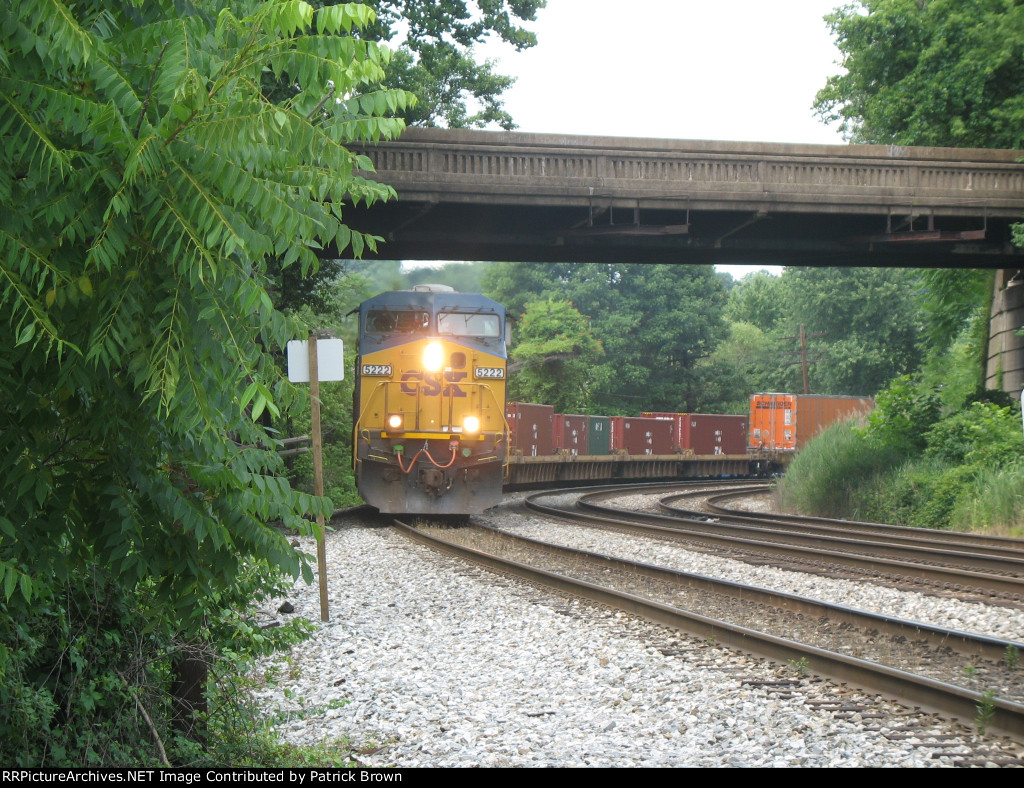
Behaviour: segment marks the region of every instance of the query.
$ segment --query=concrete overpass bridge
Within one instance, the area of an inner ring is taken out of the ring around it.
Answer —
[[[1015,333],[1024,322],[1024,289],[1013,278],[1024,265],[1024,256],[1011,244],[1011,225],[1024,219],[1024,164],[1017,163],[1022,151],[874,146],[835,146],[589,137],[413,128],[399,140],[361,148],[376,166],[378,180],[394,186],[400,198],[382,206],[346,208],[346,221],[354,228],[386,238],[377,255],[385,259],[548,262],[901,266],[999,269],[990,331],[989,385],[1018,393],[1024,383],[1024,341]]]
[[[368,209],[350,209],[346,216],[352,226],[386,238],[380,255],[389,259],[502,260],[546,262],[621,262],[916,266],[1017,268],[1022,254],[1010,244],[1010,224],[1024,219],[1024,164],[1017,163],[1021,151],[689,141],[567,136],[412,128],[399,140],[362,148],[378,170],[378,179],[397,188],[398,201]]]

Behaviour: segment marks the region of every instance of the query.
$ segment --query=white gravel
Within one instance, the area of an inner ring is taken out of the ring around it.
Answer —
[[[354,749],[380,749],[357,757],[366,766],[431,767],[598,766],[941,766],[950,763],[911,741],[886,739],[887,721],[836,718],[831,712],[810,708],[801,693],[789,698],[744,684],[739,676],[770,679],[792,672],[627,616],[589,606],[461,564],[408,541],[387,529],[344,525],[326,539],[331,618],[311,639],[262,666],[278,665],[276,683],[257,692],[266,710],[291,709],[302,713],[278,727],[285,740],[306,744],[348,736]],[[319,623],[318,587],[299,585],[290,599],[299,615]],[[659,648],[675,642],[682,654],[665,656]],[[949,730],[971,740],[962,728],[950,725]],[[275,616],[276,603],[263,612]]]
[[[740,561],[688,551],[672,543],[638,539],[634,536],[545,521],[524,515],[503,513],[498,509],[479,519],[490,525],[526,537],[702,575],[763,587],[890,616],[1024,643],[1024,611],[886,588],[866,581],[844,580],[763,566],[753,566]]]

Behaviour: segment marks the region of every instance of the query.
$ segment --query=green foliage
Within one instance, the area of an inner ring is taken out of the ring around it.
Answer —
[[[929,473],[920,475],[922,483],[917,491],[916,499],[910,509],[907,524],[917,527],[940,529],[952,528],[952,514],[957,504],[971,488],[978,469],[968,466],[957,465],[944,467],[935,463]]]
[[[931,427],[926,436],[927,447],[925,455],[950,464],[989,467],[1006,465],[1014,461],[1024,459],[1024,445],[1021,434],[1021,420],[1019,410],[984,402],[974,402],[964,410],[949,417]]]
[[[494,123],[505,129],[515,128],[512,118],[503,108],[501,95],[515,79],[495,73],[492,61],[477,62],[472,46],[496,38],[521,51],[536,44],[536,35],[516,23],[535,21],[537,12],[546,5],[546,0],[435,0],[429,3],[418,0],[370,0],[369,4],[378,11],[377,23],[371,32],[383,40],[402,42],[384,85],[411,91],[420,101],[406,109],[403,116],[410,125],[443,125],[449,128],[481,127]]]
[[[1024,536],[1024,463],[1016,463],[1002,468],[979,468],[971,484],[957,501],[950,519],[958,529],[996,533],[1020,538]]]
[[[995,691],[990,689],[983,692],[980,700],[976,707],[977,715],[975,722],[979,735],[985,735],[995,716]]]
[[[804,677],[808,675],[810,671],[809,661],[807,657],[802,657],[797,660],[788,660],[788,665],[793,672],[800,677]]]
[[[841,121],[841,128],[852,142],[934,146],[1020,148],[1024,142],[1024,8],[1012,0],[865,0],[841,7],[826,18],[841,50],[843,74],[830,77],[816,98],[815,108],[824,121]]]
[[[487,294],[505,304],[511,315],[524,313],[526,302],[542,299],[569,300],[579,312],[591,318],[593,334],[605,349],[604,361],[593,367],[588,388],[593,394],[588,413],[633,414],[642,409],[686,412],[699,409],[708,400],[708,370],[702,362],[727,332],[722,316],[726,298],[724,283],[710,267],[632,264],[528,264],[494,263],[484,276]]]
[[[918,285],[916,296],[924,314],[926,334],[933,345],[939,347],[947,347],[954,341],[963,329],[975,316],[980,306],[984,307],[986,319],[993,286],[993,271],[973,269],[920,269],[916,274]]]
[[[961,408],[978,390],[984,378],[985,367],[980,361],[987,353],[988,331],[988,306],[979,306],[953,341],[945,346],[932,346],[928,351],[920,374],[921,385],[930,388],[938,393],[946,411]]]
[[[864,490],[875,478],[897,466],[901,459],[900,448],[887,446],[873,439],[849,423],[839,423],[821,432],[794,458],[778,488],[779,501],[785,508],[819,516],[853,518],[859,516],[858,511]]]
[[[715,403],[713,407],[714,412],[748,415],[749,411],[749,394],[755,391],[774,390],[782,387],[769,384],[771,360],[764,349],[770,344],[763,331],[755,325],[745,322],[733,322],[728,325],[729,334],[702,364],[708,369],[709,400]]]
[[[783,275],[789,293],[786,301],[788,320],[781,325],[789,336],[797,335],[800,323],[808,334],[824,334],[808,340],[809,354],[821,358],[810,370],[811,392],[816,393],[869,395],[879,390],[893,377],[913,371],[920,361],[920,324],[913,299],[913,272],[904,269],[860,268],[786,268]]]
[[[728,302],[725,311],[725,317],[734,322],[745,322],[756,326],[767,333],[786,320],[788,296],[787,280],[764,271],[758,271],[745,276],[730,290]]]
[[[886,389],[878,393],[875,399],[876,407],[868,416],[868,433],[884,445],[896,448],[903,448],[911,452],[922,450],[926,444],[926,432],[940,418],[941,402],[937,392],[912,381],[911,376],[905,375],[893,380]]]
[[[342,381],[322,382],[320,386],[322,453],[323,457],[324,493],[337,509],[357,505],[362,501],[356,490],[351,458],[353,429],[352,403],[355,381],[353,365],[349,364]],[[347,261],[344,274],[337,278],[317,309],[305,307],[294,312],[293,317],[305,327],[303,332],[306,336],[311,331],[324,331],[344,341],[346,359],[354,360],[357,346],[357,323],[348,313],[376,290],[362,273],[355,273],[353,269],[364,270],[362,265]],[[307,388],[290,413],[283,429],[290,436],[311,435],[311,405]],[[288,476],[298,488],[311,493],[314,487],[312,453],[307,453],[288,460]]]
[[[518,342],[512,355],[514,371],[510,376],[510,399],[550,404],[560,413],[578,413],[589,407],[591,396],[589,390],[591,368],[604,354],[601,344],[593,335],[589,318],[581,314],[567,301],[546,300],[529,303],[519,323]]]
[[[807,348],[809,386],[812,393],[870,395],[884,386],[892,377],[914,371],[921,360],[919,308],[913,297],[916,287],[912,272],[900,269],[862,268],[808,268],[786,267],[780,277],[761,272],[744,278],[730,292],[726,315],[732,321],[752,324],[764,334],[758,358],[744,367],[740,376],[732,385],[743,392],[764,391],[803,391],[799,329],[804,326]],[[727,364],[726,375],[735,376],[737,369]],[[726,395],[719,398],[723,403],[732,399]]]
[[[0,349],[0,466],[7,481],[0,492],[0,631],[50,609],[57,628],[6,644],[5,690],[15,702],[0,711],[0,729],[39,719],[25,735],[44,737],[74,713],[76,737],[51,746],[19,740],[37,764],[132,762],[128,747],[146,748],[152,737],[101,725],[106,740],[90,740],[91,723],[116,717],[113,708],[134,708],[142,674],[130,655],[145,663],[146,679],[166,684],[168,662],[182,645],[218,647],[259,636],[240,616],[254,588],[272,587],[278,574],[311,576],[308,560],[295,552],[275,523],[301,530],[330,503],[294,489],[284,480],[275,437],[254,420],[263,411],[284,415],[300,393],[288,386],[269,352],[299,333],[270,300],[268,264],[310,272],[319,265],[315,251],[328,244],[358,254],[377,240],[350,230],[342,221],[344,195],[370,203],[393,193],[368,179],[370,162],[346,149],[345,142],[394,136],[410,95],[378,90],[390,52],[356,32],[373,19],[367,7],[346,5],[315,10],[304,2],[126,2],[38,3],[16,0],[0,10]],[[274,102],[262,90],[265,74],[302,88]],[[104,651],[88,658],[77,656],[87,644]]]
[[[1018,410],[980,401],[940,419],[938,393],[900,377],[878,397],[878,407],[869,417],[869,427],[831,434],[835,428],[812,441],[791,464],[781,488],[786,504],[809,513],[825,513],[927,528],[994,531],[1010,534],[1024,533],[1024,447]]]
[[[143,583],[133,589],[103,578],[105,573],[95,564],[73,574],[57,594],[22,612],[20,619],[0,632],[0,759],[10,765],[31,766],[42,764],[129,766],[159,762],[155,748],[157,736],[174,762],[185,763],[202,756],[208,763],[220,746],[235,747],[239,732],[221,724],[223,716],[231,713],[238,699],[210,693],[211,732],[220,733],[209,752],[199,756],[193,743],[179,739],[169,724],[171,705],[168,666],[184,646],[159,623],[151,620],[155,583]],[[231,607],[243,610],[253,600],[284,593],[287,577],[247,568],[237,579],[237,585],[222,602],[229,603],[212,617],[201,648],[212,657],[217,643],[218,673],[244,674],[253,658],[300,641],[308,631],[301,622],[264,631]],[[138,709],[145,709],[155,727],[155,732]]]
[[[436,43],[420,45],[416,54],[405,48],[396,53],[387,86],[407,89],[419,98],[416,105],[407,110],[404,117],[409,125],[434,127],[440,125],[447,128],[464,128],[483,127],[493,124],[507,130],[517,128],[511,116],[504,108],[500,96],[514,83],[516,79],[494,73],[494,64],[490,59],[478,64],[470,51],[465,51],[448,42],[440,41]]]

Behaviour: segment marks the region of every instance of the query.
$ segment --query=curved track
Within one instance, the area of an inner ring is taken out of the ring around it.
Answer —
[[[869,689],[969,721],[984,713],[990,726],[1024,741],[1024,694],[1016,661],[1024,644],[979,636],[864,612],[791,595],[536,542],[485,528],[426,529],[395,525],[412,538],[479,563],[665,624],[774,660],[806,665],[815,673]],[[537,501],[563,492],[532,496],[530,506],[578,519],[585,516],[562,505]],[[965,664],[985,673],[985,692],[968,685],[962,674]],[[620,509],[615,518],[599,517],[600,527],[632,527]],[[609,488],[588,489],[585,498],[609,494]],[[648,493],[665,485],[646,485],[639,489]],[[641,528],[650,534],[651,523],[641,521]],[[728,495],[737,495],[736,485],[729,485]]]
[[[1024,602],[1024,546],[1020,540],[971,539],[970,535],[881,526],[872,531],[862,522],[848,533],[845,522],[737,511],[709,501],[706,509],[681,508],[675,504],[684,498],[709,497],[707,489],[679,493],[679,484],[643,486],[634,491],[651,493],[661,489],[667,493],[660,506],[671,514],[628,511],[608,503],[606,499],[623,496],[623,490],[606,487],[585,489],[574,506],[562,506],[558,501],[566,491],[554,491],[533,496],[526,503],[532,509],[547,514],[672,538],[679,538],[713,549],[728,550],[734,558],[829,573],[842,571],[901,585],[916,583],[933,590],[1017,606]],[[729,499],[766,489],[764,485],[747,484],[724,490],[719,497]]]

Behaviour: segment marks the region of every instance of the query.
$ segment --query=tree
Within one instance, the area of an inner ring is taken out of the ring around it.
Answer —
[[[697,362],[709,355],[727,330],[721,316],[726,300],[725,285],[710,266],[684,266],[633,264],[494,264],[484,278],[490,295],[503,302],[514,315],[536,298],[567,299],[583,314],[591,317],[594,335],[605,348],[605,361],[593,369],[591,386],[597,410],[606,413],[634,414],[641,409],[672,411],[698,410],[707,401],[706,368]]]
[[[374,202],[392,194],[367,178],[370,162],[346,149],[345,142],[395,136],[404,125],[387,115],[404,111],[411,99],[403,92],[378,90],[390,53],[355,31],[373,21],[369,8],[350,4],[315,10],[302,1],[86,0],[71,6],[57,0],[14,0],[0,11],[0,305],[0,464],[6,480],[0,493],[0,749],[7,763],[135,761],[131,743],[148,740],[150,731],[127,731],[111,720],[122,703],[133,712],[146,686],[164,686],[165,665],[232,639],[234,652],[253,648],[243,611],[251,593],[272,593],[280,573],[310,576],[309,568],[272,522],[306,530],[306,517],[329,510],[330,502],[297,492],[281,479],[276,438],[255,421],[264,409],[278,413],[296,398],[265,349],[280,348],[295,332],[269,298],[268,262],[312,272],[317,267],[316,249],[331,243],[357,254],[377,241],[343,225],[344,198]],[[272,101],[263,90],[266,76],[297,86],[290,97]]]
[[[885,268],[786,268],[783,276],[789,295],[789,316],[784,328],[788,335],[795,335],[803,323],[807,334],[824,334],[808,343],[813,353],[822,359],[809,370],[813,393],[844,394],[874,394],[895,376],[914,371],[921,361],[920,322],[913,297],[915,286],[914,273],[906,269]]]
[[[494,36],[521,51],[536,44],[535,34],[518,25],[515,20],[535,21],[537,11],[546,5],[546,0],[451,0],[371,0],[378,14],[373,34],[384,40],[398,40],[402,42],[388,75],[387,86],[411,91],[421,100],[403,116],[410,124],[432,126],[442,123],[449,128],[481,127],[494,123],[507,130],[516,128],[511,117],[503,108],[500,94],[514,83],[514,78],[495,74],[492,61],[477,62],[472,47]]]
[[[745,414],[749,413],[749,394],[760,391],[776,391],[788,387],[773,381],[773,376],[777,378],[781,370],[778,361],[767,349],[775,347],[775,343],[755,324],[739,321],[728,323],[729,335],[719,343],[714,352],[700,364],[706,369],[707,390],[707,409],[717,413]]]
[[[784,280],[763,270],[747,274],[730,290],[725,313],[726,318],[734,322],[743,322],[752,324],[764,331],[770,331],[786,319],[788,297]]]
[[[517,341],[510,366],[510,398],[552,405],[558,413],[582,413],[591,408],[591,370],[604,354],[601,344],[592,334],[589,318],[583,315],[568,301],[551,299],[528,303],[519,323]]]
[[[1021,148],[1024,141],[1024,6],[1013,0],[865,0],[839,8],[826,18],[843,56],[841,64],[846,73],[830,77],[813,105],[824,121],[839,121],[846,136],[853,142],[935,146]]]

